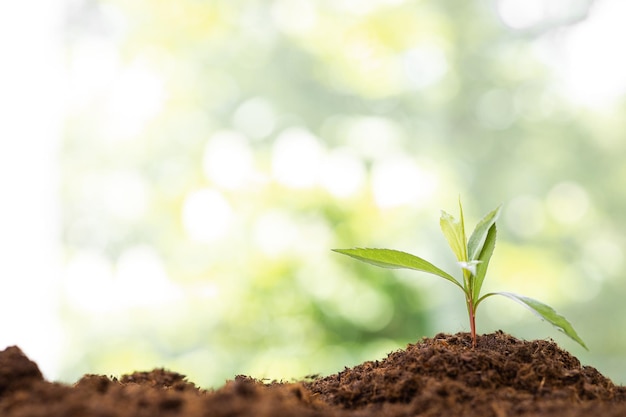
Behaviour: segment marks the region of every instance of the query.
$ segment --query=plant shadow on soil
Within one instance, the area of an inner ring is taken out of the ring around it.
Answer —
[[[84,375],[74,386],[45,381],[36,364],[27,358],[18,347],[10,347],[0,353],[0,415],[6,417],[75,417],[185,416],[194,417],[277,416],[332,417],[401,416],[479,416],[483,417],[526,416],[626,416],[626,387],[617,386],[592,367],[584,366],[573,356],[562,350],[551,340],[522,341],[500,331],[495,333],[479,336],[476,348],[472,349],[469,333],[439,334],[391,353],[383,360],[367,362],[326,377],[291,383],[274,382],[266,384],[247,376],[238,376],[217,390],[201,390],[180,374],[162,369],[125,375],[118,379],[99,375]]]

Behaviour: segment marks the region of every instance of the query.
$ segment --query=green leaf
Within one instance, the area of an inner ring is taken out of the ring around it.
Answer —
[[[469,260],[476,260],[480,255],[488,235],[490,229],[496,222],[499,216],[502,206],[499,206],[480,220],[469,239],[468,246]]]
[[[425,260],[416,256],[405,252],[389,249],[354,248],[352,249],[333,249],[333,251],[352,257],[361,261],[381,267],[394,269],[397,268],[405,268],[425,272],[439,276],[453,283],[463,289],[460,283],[454,277]]]
[[[547,321],[556,327],[587,350],[588,348],[576,332],[572,326],[565,318],[559,314],[551,307],[543,303],[531,298],[507,292],[498,292],[485,295],[481,300],[492,295],[501,295],[511,299],[521,304],[529,309],[541,318]]]
[[[495,246],[497,232],[497,228],[495,222],[490,227],[482,246],[482,250],[477,259],[479,262],[476,267],[476,274],[475,272],[472,293],[473,291],[472,297],[475,302],[479,298],[481,289],[484,281],[491,257],[493,253]]]
[[[450,247],[457,258],[458,261],[463,262],[468,262],[467,251],[467,247],[462,208],[460,205],[460,220],[456,220],[453,216],[442,210],[440,221],[440,227]]]

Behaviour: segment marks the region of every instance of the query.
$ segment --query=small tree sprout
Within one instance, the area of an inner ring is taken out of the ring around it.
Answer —
[[[427,261],[417,256],[401,251],[389,249],[358,248],[348,249],[333,249],[334,251],[380,267],[389,268],[406,268],[433,274],[451,282],[463,291],[469,318],[473,348],[476,346],[476,312],[478,307],[485,299],[495,295],[503,296],[521,304],[543,319],[550,323],[586,349],[586,345],[568,321],[548,305],[531,298],[507,292],[491,292],[481,296],[481,290],[486,274],[489,263],[495,247],[497,229],[496,222],[501,210],[501,206],[490,212],[479,221],[469,239],[466,236],[462,206],[459,200],[460,215],[458,219],[442,210],[440,221],[442,231],[460,266],[462,279],[458,279]]]

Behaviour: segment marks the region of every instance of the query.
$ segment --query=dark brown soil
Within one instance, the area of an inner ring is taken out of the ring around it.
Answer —
[[[468,333],[452,335],[441,334],[390,354],[384,360],[368,362],[327,377],[293,383],[278,383],[265,384],[245,376],[238,376],[218,390],[206,391],[198,388],[179,374],[160,369],[149,372],[137,372],[118,378],[87,374],[73,386],[45,381],[36,364],[28,359],[18,347],[10,347],[0,353],[0,417],[72,417],[187,416],[191,417],[280,416],[326,416],[349,417],[386,416],[478,416],[482,417],[525,416],[626,416],[626,388],[614,384],[592,367],[582,366],[578,360],[549,341],[521,341],[501,332],[479,337],[477,347],[473,350]]]

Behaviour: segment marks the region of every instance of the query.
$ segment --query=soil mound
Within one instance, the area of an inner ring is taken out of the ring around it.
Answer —
[[[144,417],[172,417],[301,416],[305,417],[434,416],[500,417],[509,416],[553,416],[576,417],[599,415],[611,417],[626,415],[626,388],[614,384],[592,367],[582,366],[577,359],[550,341],[521,341],[501,332],[479,337],[476,348],[472,348],[469,334],[437,335],[390,354],[384,360],[367,362],[336,374],[306,382],[265,384],[247,376],[238,376],[217,390],[201,390],[180,374],[162,369],[125,375],[118,379],[99,375],[86,375],[73,386],[45,381],[35,363],[31,361],[15,346],[0,352],[0,416],[9,417]]]
[[[581,365],[577,359],[557,346],[554,342],[539,340],[526,342],[501,332],[478,337],[476,349],[471,347],[471,336],[467,333],[452,335],[439,334],[431,339],[423,339],[420,343],[408,345],[406,349],[391,353],[385,360],[368,362],[307,384],[307,388],[325,402],[350,410],[384,411],[392,415],[479,415],[483,416],[528,415],[555,408],[584,408],[591,404],[622,404],[621,411],[626,412],[626,389],[615,385],[594,368]]]

